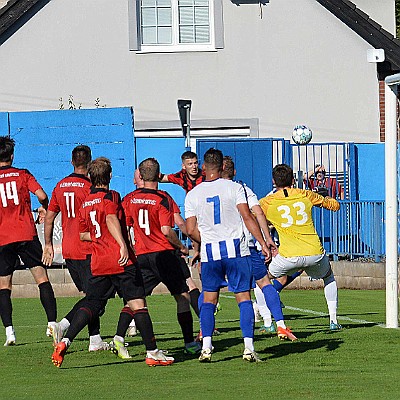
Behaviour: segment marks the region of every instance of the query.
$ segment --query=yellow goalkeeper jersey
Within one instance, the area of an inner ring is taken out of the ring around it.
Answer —
[[[277,192],[262,198],[259,202],[267,219],[273,224],[279,235],[280,246],[279,253],[284,257],[308,256],[322,254],[324,250],[320,240],[315,230],[311,211],[313,206],[319,206],[334,211],[339,210],[340,204],[335,199],[328,197],[324,197],[308,190],[294,188],[280,189]]]

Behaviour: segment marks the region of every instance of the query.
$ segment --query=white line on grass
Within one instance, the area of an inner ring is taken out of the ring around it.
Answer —
[[[367,324],[373,324],[382,328],[386,328],[387,327],[383,324],[378,324],[374,322],[365,320],[355,319],[343,316],[339,316],[341,321],[343,320],[356,323]],[[298,307],[293,307],[285,305],[285,308],[290,310],[297,311],[313,315],[323,316],[327,315],[327,313],[315,311],[314,310],[297,308]],[[220,294],[220,297],[234,299],[234,296],[232,296]]]

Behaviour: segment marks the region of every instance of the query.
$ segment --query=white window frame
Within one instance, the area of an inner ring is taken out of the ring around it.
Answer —
[[[172,44],[167,45],[153,44],[141,44],[141,5],[140,0],[137,5],[138,8],[136,13],[137,23],[138,44],[137,53],[164,53],[187,52],[204,52],[217,51],[215,40],[215,9],[214,4],[215,0],[209,0],[209,15],[210,43],[178,43],[179,39],[179,19],[178,0],[171,0],[172,4]]]

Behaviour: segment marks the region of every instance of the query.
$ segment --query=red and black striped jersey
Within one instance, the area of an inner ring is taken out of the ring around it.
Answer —
[[[123,203],[128,225],[134,227],[135,249],[135,253],[138,255],[167,250],[173,250],[174,248],[162,232],[161,226],[174,226],[173,212],[171,197],[162,191],[152,189],[142,188],[134,191],[125,196]]]
[[[0,246],[15,242],[32,240],[37,233],[31,210],[31,205],[30,192],[35,193],[38,189],[42,189],[32,174],[26,169],[21,169],[10,166],[0,167]]]
[[[168,180],[171,184],[172,183],[176,184],[182,187],[186,192],[187,193],[200,183],[204,182],[205,178],[205,174],[204,172],[200,170],[195,178],[196,179],[191,179],[185,170],[182,169],[182,170],[174,174],[167,174]]]
[[[124,214],[119,193],[115,191],[96,188],[92,188],[89,195],[82,204],[80,211],[80,232],[89,232],[92,240],[92,248],[91,269],[93,275],[103,275],[118,274],[123,272],[125,267],[136,263],[136,258],[129,244],[128,235]],[[118,260],[120,257],[120,247],[108,229],[106,221],[106,216],[112,214],[116,215],[121,225],[121,231],[127,245],[130,259],[125,266],[119,265]]]
[[[83,202],[90,193],[91,182],[87,176],[73,173],[58,182],[52,193],[52,195],[48,209],[53,212],[57,213],[61,212],[62,228],[63,235],[62,242],[62,252],[64,259],[83,260],[91,253],[91,246],[90,242],[81,242],[79,235],[79,219],[78,212]]]

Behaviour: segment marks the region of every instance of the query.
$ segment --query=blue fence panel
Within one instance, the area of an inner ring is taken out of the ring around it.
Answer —
[[[376,261],[380,261],[381,257],[385,255],[385,243],[384,236],[385,232],[384,217],[384,202],[380,201],[345,201],[340,201],[341,207],[339,211],[335,213],[328,210],[313,207],[313,216],[317,232],[327,253],[333,255],[335,258],[341,256],[373,258]]]
[[[161,172],[165,174],[175,173],[181,170],[182,166],[181,157],[182,153],[186,150],[185,145],[185,140],[183,137],[175,138],[139,138],[135,138],[137,165],[146,158],[153,157],[157,159],[160,164]],[[166,184],[159,184],[159,188],[168,192],[174,199],[181,209],[183,211],[185,192],[180,186],[168,183]]]
[[[274,165],[278,163],[282,163],[284,154],[288,155],[288,151],[285,140],[281,139],[199,139],[197,142],[197,152],[199,156],[199,160],[202,160],[206,151],[211,147],[217,148],[222,151],[224,155],[231,156],[234,162],[237,173],[235,179],[243,181],[256,193],[259,198],[263,197],[272,190],[272,170]]]
[[[349,143],[311,143],[307,145],[292,145],[293,163],[293,168],[297,182],[297,187],[309,189],[310,183],[310,179],[315,183],[315,175],[307,176],[313,174],[317,166],[324,165],[326,172],[325,177],[329,179],[335,179],[334,183],[337,193],[339,193],[339,183],[343,191],[343,198],[348,199],[350,194],[350,187],[355,185],[356,174],[350,174],[349,165]],[[336,198],[340,199],[341,195]]]
[[[9,122],[8,117],[9,119],[9,113],[5,112],[0,112],[0,136],[5,136],[9,135]]]
[[[385,200],[385,158],[384,143],[371,143],[367,144],[355,144],[357,151],[357,176],[358,180],[357,193],[357,200],[378,200],[382,201]]]
[[[110,186],[124,195],[133,188],[132,180],[135,163],[133,124],[133,109],[128,108],[103,108],[88,110],[65,110],[30,112],[18,112],[9,114],[10,128],[10,135],[16,142],[14,165],[18,167],[29,169],[37,179],[49,196],[57,181],[72,172],[72,167],[70,163],[72,149],[79,144],[85,144],[91,147],[93,158],[104,156],[111,160],[113,168],[113,178]],[[34,198],[34,207],[38,206]]]

